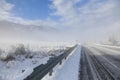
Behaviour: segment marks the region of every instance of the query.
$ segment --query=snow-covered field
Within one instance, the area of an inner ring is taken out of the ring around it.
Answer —
[[[38,66],[38,65],[46,63],[49,58],[49,56],[41,59],[40,58],[26,59],[23,61],[11,61],[7,63],[5,62],[0,61],[0,80],[22,80],[26,77],[31,73],[32,73],[34,67]]]
[[[38,46],[40,45],[35,46],[35,45],[33,46],[29,45],[29,47],[27,47],[25,44],[24,48],[25,46],[25,52],[27,53],[23,54],[12,54],[16,52],[14,50],[18,49],[16,50],[18,51],[22,49],[20,48],[21,49],[15,48],[20,46],[18,45],[15,46],[15,44],[11,49],[11,46],[9,45],[1,44],[0,47],[0,51],[1,49],[0,54],[0,80],[22,80],[26,77],[31,73],[32,73],[33,69],[34,68],[39,65],[41,64],[45,64],[50,57],[53,56],[57,56],[62,53],[63,53],[66,48],[67,47],[63,45],[57,46],[59,45],[52,46],[48,45],[50,46],[44,45],[46,46]],[[8,60],[7,57],[9,55],[13,56],[12,57],[12,60],[11,57],[8,57]],[[29,50],[27,49],[29,51],[26,51],[26,47],[29,48]],[[22,50],[24,51],[23,47]]]
[[[96,45],[108,48],[116,48],[120,49],[120,46],[116,46],[108,45],[97,44],[93,44]]]
[[[120,46],[115,46],[107,45],[95,44],[91,44],[93,45],[89,45],[87,46],[92,46],[102,50],[108,52],[113,53],[111,54],[116,53],[120,54],[119,52],[120,50]]]

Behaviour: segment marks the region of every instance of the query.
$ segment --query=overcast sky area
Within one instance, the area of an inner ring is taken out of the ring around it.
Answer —
[[[21,41],[26,41],[32,42],[30,41],[37,42],[41,41],[52,42],[69,42],[73,41],[78,40],[81,42],[92,41],[103,41],[107,39],[109,35],[114,34],[120,36],[120,0],[0,0],[0,41],[11,41]]]

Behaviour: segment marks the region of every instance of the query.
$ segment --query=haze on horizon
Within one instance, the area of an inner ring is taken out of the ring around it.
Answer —
[[[105,40],[107,39],[109,35],[114,34],[119,37],[120,31],[120,0],[0,0],[0,41],[8,42],[15,41],[21,41],[37,42],[41,41],[50,42],[68,42],[75,41],[77,40],[81,42],[90,41],[100,41]]]

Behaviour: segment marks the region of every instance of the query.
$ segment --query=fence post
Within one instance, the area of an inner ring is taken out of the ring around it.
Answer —
[[[49,75],[50,76],[52,76],[53,70],[54,69],[50,70]]]
[[[67,57],[66,55],[65,59],[65,61]]]
[[[61,65],[62,64],[62,60],[58,63]]]

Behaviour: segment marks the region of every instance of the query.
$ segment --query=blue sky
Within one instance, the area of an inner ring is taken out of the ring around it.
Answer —
[[[16,16],[17,16],[21,17],[25,19],[32,19],[33,20],[40,19],[44,20],[48,18],[49,17],[56,20],[56,21],[60,19],[60,16],[51,15],[54,11],[55,10],[50,8],[50,7],[52,4],[52,0],[28,0],[30,1],[26,0],[7,0],[7,2],[15,5],[14,8],[10,11]],[[81,0],[81,2],[75,4],[76,7],[80,7],[88,3],[90,1],[88,0]]]
[[[7,0],[7,2],[8,2],[15,5],[15,6],[12,10],[11,12],[15,14],[14,15],[28,19],[34,19],[32,20],[37,19],[45,19],[50,15],[51,11],[49,7],[49,6],[51,3],[51,1],[49,0]]]
[[[108,36],[112,34],[119,34],[120,24],[120,13],[119,9],[120,7],[119,5],[120,1],[118,0],[0,0],[0,36],[2,41],[13,40],[20,41],[56,41],[54,42],[60,41],[64,42],[65,41],[72,41],[79,40],[80,42],[91,41],[98,41],[107,39]]]

